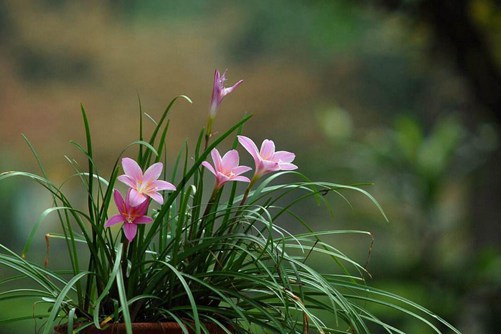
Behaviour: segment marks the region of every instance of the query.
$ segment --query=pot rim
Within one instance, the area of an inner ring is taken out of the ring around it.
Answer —
[[[174,321],[167,322],[135,322],[131,324],[134,331],[134,333],[150,333],[153,329],[159,333],[171,334],[178,333],[183,333],[180,324]],[[98,329],[93,325],[90,326],[80,331],[79,334],[117,334],[125,330],[125,323],[110,323],[103,326],[103,329]],[[219,334],[226,334],[227,332],[217,325],[213,323],[204,323],[204,325],[210,333]],[[54,327],[56,333],[67,334],[67,324],[62,324]],[[73,326],[83,325],[78,323]],[[194,332],[188,328],[189,332]]]

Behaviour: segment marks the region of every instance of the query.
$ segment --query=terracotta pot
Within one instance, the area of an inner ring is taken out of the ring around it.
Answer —
[[[161,322],[157,323],[132,323],[132,329],[134,334],[182,334],[183,332],[179,324],[175,322]],[[125,325],[121,322],[116,324],[111,324],[103,330],[100,330],[92,326],[78,332],[82,334],[119,334],[126,333]],[[213,334],[226,334],[219,326],[211,324],[205,324],[206,328]],[[55,328],[55,332],[61,334],[67,334],[67,325],[61,325],[56,327]]]

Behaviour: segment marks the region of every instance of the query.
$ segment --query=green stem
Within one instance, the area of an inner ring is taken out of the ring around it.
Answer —
[[[127,271],[128,257],[127,257],[129,242],[125,237],[124,244],[124,245],[121,262],[122,268],[122,274],[124,282],[124,286],[128,287],[127,286],[127,283],[128,279],[127,275]]]
[[[234,221],[240,215],[243,209],[243,207],[247,200],[249,195],[250,191],[254,185],[260,177],[261,176],[254,175],[245,191],[242,199],[239,205],[236,214],[235,212]]]
[[[204,151],[207,150],[208,145],[211,137],[212,137],[212,125],[214,121],[214,117],[209,116],[206,128],[205,139]]]
[[[248,186],[245,191],[242,199],[240,203],[239,207],[242,207],[245,203],[247,199],[251,189],[256,181],[257,181],[257,178],[254,176]]]
[[[217,202],[217,198],[219,193],[222,188],[223,187],[217,186],[216,186],[213,191],[210,198],[206,208],[202,217],[202,220],[200,226],[201,228],[199,232],[198,230],[197,237],[199,238],[201,237],[204,230],[205,229],[209,227],[210,226],[205,226],[208,218],[211,212],[214,205]],[[190,237],[192,236],[190,232]]]

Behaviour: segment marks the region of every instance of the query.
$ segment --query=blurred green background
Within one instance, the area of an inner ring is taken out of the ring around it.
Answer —
[[[64,156],[79,157],[69,140],[84,141],[78,104],[86,106],[94,136],[96,156],[103,169],[110,168],[120,150],[137,137],[138,94],[145,112],[157,117],[172,97],[183,93],[193,98],[194,104],[180,103],[172,115],[169,151],[174,156],[187,136],[193,144],[199,131],[206,123],[214,68],[228,69],[229,85],[242,78],[246,82],[231,96],[226,98],[214,127],[221,130],[241,118],[244,113],[254,113],[244,132],[258,141],[272,137],[280,148],[296,152],[296,163],[309,178],[347,184],[375,182],[367,189],[380,201],[389,218],[388,224],[368,201],[354,194],[347,194],[353,209],[340,198],[333,198],[337,217],[327,225],[311,206],[300,209],[318,229],[347,228],[372,231],[375,245],[369,250],[370,240],[332,240],[338,247],[364,264],[369,254],[370,285],[392,290],[429,308],[468,334],[495,333],[501,326],[501,156],[499,127],[501,122],[501,5],[495,0],[343,0],[166,1],[114,0],[77,1],[59,0],[0,0],[0,171],[15,170],[36,171],[36,163],[20,134],[24,133],[37,148],[51,178],[62,182],[72,171]],[[36,218],[50,203],[39,188],[23,181],[0,183],[0,242],[19,252]],[[1,320],[20,313],[29,316],[46,311],[44,303],[0,303]],[[381,309],[372,310],[408,333],[427,333],[431,331],[401,315]],[[44,233],[58,229],[55,221],[48,220],[36,237],[38,244],[28,257],[41,264],[45,255]],[[36,332],[42,321],[31,320],[0,326],[0,333]],[[51,262],[64,255],[51,250]],[[5,279],[6,269],[0,268],[0,279]]]

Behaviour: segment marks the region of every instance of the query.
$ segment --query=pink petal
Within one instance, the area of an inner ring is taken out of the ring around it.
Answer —
[[[145,200],[137,206],[133,207],[131,207],[129,211],[135,215],[138,216],[144,216],[146,213],[148,209],[149,203],[148,199],[145,196]]]
[[[123,216],[120,214],[118,214],[113,216],[105,223],[105,227],[109,227],[118,223],[124,222]]]
[[[216,177],[216,180],[217,186],[220,186],[229,181],[231,179],[228,176],[222,173],[218,173]]]
[[[280,169],[279,164],[278,162],[262,160],[262,171],[260,171],[264,174],[271,172],[277,171]]]
[[[133,180],[139,180],[142,178],[143,174],[141,169],[137,163],[137,162],[132,159],[128,158],[123,158],[122,161],[122,166],[124,171],[126,175],[130,176]]]
[[[220,75],[219,79],[223,84],[226,80],[226,77],[227,69],[225,69],[225,71]]]
[[[244,173],[252,169],[253,168],[251,168],[247,166],[238,166],[234,168],[233,167],[232,171],[234,174],[239,175]]]
[[[209,171],[215,175],[217,175],[216,171],[214,169],[210,163],[206,161],[205,161],[201,163],[203,164],[202,165],[208,169]]]
[[[259,154],[259,151],[257,147],[253,141],[249,138],[244,136],[238,136],[238,140],[240,143],[249,153],[253,157],[256,164],[256,166],[261,159],[261,158]]]
[[[161,195],[157,192],[153,192],[148,194],[153,200],[161,205],[163,204],[163,199],[162,195]]]
[[[211,156],[214,163],[214,168],[216,172],[221,171],[223,167],[222,164],[222,160],[221,156],[219,152],[215,147],[211,152]]]
[[[126,175],[119,175],[117,179],[123,183],[130,187],[136,187],[136,183],[134,181],[130,176]]]
[[[157,180],[161,174],[163,168],[163,164],[161,162],[157,162],[149,167],[145,172],[143,178],[144,182],[150,181]]]
[[[243,83],[243,80],[239,80],[239,81],[235,83],[232,87],[224,88],[223,92],[223,96],[224,96],[231,93],[232,92],[242,83]]]
[[[161,180],[157,180],[153,182],[153,184],[156,188],[158,190],[170,190],[175,191],[176,189],[176,187],[172,184],[166,181]]]
[[[213,86],[216,87],[220,80],[221,74],[220,76],[220,72],[216,69],[214,73],[214,79]]]
[[[230,180],[235,181],[248,182],[246,183],[250,182],[250,179],[244,176],[235,176]]]
[[[238,151],[234,150],[230,150],[223,156],[222,161],[222,167],[224,171],[228,171],[232,169],[237,166],[238,166],[239,162],[239,158]]]
[[[143,217],[139,217],[134,220],[134,224],[147,224],[152,222],[153,220],[153,219],[147,216],[141,216]]]
[[[294,170],[298,168],[297,166],[291,163],[279,163],[279,168],[282,170]]]
[[[295,158],[295,154],[290,152],[284,151],[277,151],[274,155],[274,160],[277,161],[277,160],[281,162],[288,163],[292,162]]]
[[[124,213],[125,210],[126,212],[126,207],[122,196],[120,192],[119,191],[115,189],[114,192],[114,200],[117,207],[120,213]]]
[[[212,90],[211,103],[210,114],[213,118],[214,117],[218,108],[218,107],[221,102],[221,92],[223,88],[223,83],[221,80],[219,71],[216,69],[214,73],[213,92]]]
[[[144,202],[146,200],[146,196],[145,196],[134,189],[130,189],[128,195],[129,193],[129,197],[128,202],[130,205],[131,206],[137,206]]]
[[[124,233],[129,242],[132,242],[136,235],[137,231],[137,225],[129,223],[125,223],[123,226]]]
[[[262,144],[261,147],[260,154],[262,158],[266,159],[270,159],[273,155],[275,152],[275,145],[273,141],[266,139],[265,139]]]

